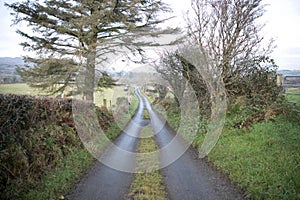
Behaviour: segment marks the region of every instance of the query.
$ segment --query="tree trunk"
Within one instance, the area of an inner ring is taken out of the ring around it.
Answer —
[[[88,53],[87,58],[87,62],[85,78],[85,89],[84,94],[85,100],[93,102],[94,100],[94,96],[95,78],[95,65],[96,53],[96,49],[94,48]]]
[[[175,95],[174,94],[175,105],[178,109],[180,107],[180,103],[178,97]]]

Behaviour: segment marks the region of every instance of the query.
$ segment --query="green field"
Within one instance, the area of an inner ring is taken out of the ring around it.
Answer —
[[[295,102],[299,102],[300,104],[300,89],[289,89],[286,93],[286,98],[290,101]]]
[[[300,89],[290,89],[286,92],[285,96],[287,99],[289,101],[295,104],[296,104],[296,109],[299,110],[300,110]]]
[[[27,84],[23,83],[20,83],[16,84],[0,84],[0,93],[3,94],[11,94],[26,95],[30,95],[35,96],[39,95],[39,91],[35,89],[28,86]]]
[[[128,97],[130,101],[131,98],[132,100],[132,96],[129,95],[130,91],[125,92],[123,86],[117,86],[111,89],[104,89],[102,92],[98,91],[94,93],[95,104],[98,106],[104,106],[104,99],[106,99],[108,109],[109,108],[114,107],[112,106],[116,104],[116,99],[119,97]],[[26,95],[39,96],[43,96],[43,93],[31,87],[24,83],[21,83],[17,84],[0,84],[0,94],[11,94]]]
[[[95,104],[98,106],[104,106],[104,99],[106,99],[107,105],[105,105],[109,108],[113,107],[113,105],[116,105],[116,101],[118,97],[128,97],[130,102],[132,98],[132,93],[129,91],[124,91],[124,86],[117,86],[111,89],[104,89],[103,92],[97,91],[96,93],[95,91],[94,98]]]

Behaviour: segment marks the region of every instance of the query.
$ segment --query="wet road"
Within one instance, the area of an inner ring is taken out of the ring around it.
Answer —
[[[155,139],[161,150],[160,155],[161,171],[164,176],[169,199],[176,200],[194,200],[201,199],[205,200],[214,199],[243,199],[243,195],[240,190],[231,184],[228,179],[211,167],[206,161],[197,158],[196,152],[192,149],[188,148],[188,144],[179,137],[175,137],[175,133],[165,122],[164,118],[153,110],[151,105],[146,97],[144,97],[137,89],[136,93],[140,101],[138,109],[135,115],[118,138],[113,143],[117,146],[111,145],[101,159],[106,165],[102,164],[98,162],[93,169],[91,169],[66,199],[94,199],[105,200],[124,199],[129,190],[130,185],[133,179],[133,173],[127,173],[135,169],[135,155],[127,152],[135,152],[137,147],[139,131],[148,124],[143,118],[143,109],[147,109],[151,118],[151,126],[155,134]],[[126,172],[121,172],[107,166],[118,166]]]
[[[99,159],[104,162],[97,161],[95,165],[82,179],[70,193],[70,194],[66,196],[66,199],[83,200],[115,200],[124,199],[128,192],[132,181],[135,174],[116,170],[109,166],[117,163],[117,167],[123,168],[128,171],[131,171],[135,169],[135,157],[131,156],[124,155],[124,152],[135,152],[137,147],[138,141],[138,135],[141,129],[147,124],[143,118],[144,104],[143,100],[138,96],[140,101],[139,106],[133,118],[127,125],[124,130],[120,135],[114,142]]]

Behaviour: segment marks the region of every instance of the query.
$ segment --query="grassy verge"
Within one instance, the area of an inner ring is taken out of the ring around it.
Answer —
[[[168,123],[174,130],[178,130],[179,125],[180,125],[179,123],[181,119],[181,117],[180,108],[173,107],[170,109],[168,109],[167,114],[167,119]]]
[[[112,140],[116,138],[120,133],[122,129],[127,124],[131,118],[135,113],[136,110],[138,106],[138,100],[136,96],[135,96],[132,101],[129,107],[129,114],[122,117],[118,123],[115,123],[111,125],[111,126],[105,133],[108,138],[108,139]],[[122,126],[124,126],[123,127],[119,127]]]
[[[225,129],[218,143],[209,156],[209,158],[214,164],[218,168],[229,175],[230,179],[237,183],[246,190],[247,196],[256,199],[300,199],[300,137],[299,133],[300,125],[282,118],[278,118],[275,122],[264,122],[255,124],[249,131],[245,131],[234,129]]]
[[[165,191],[165,187],[163,181],[163,177],[158,170],[152,170],[154,169],[158,169],[159,165],[158,158],[150,159],[140,154],[137,158],[137,171],[146,171],[142,173],[136,173],[134,180],[131,185],[131,187],[128,195],[128,199],[141,200],[148,200],[152,199],[161,200],[167,200],[167,195]],[[149,128],[142,129],[141,136],[142,138],[139,143],[138,148],[138,153],[148,153],[156,151],[158,147],[155,142],[153,136],[149,137],[152,133]],[[149,169],[148,166],[154,167],[151,169]],[[145,170],[146,167],[150,171]]]
[[[94,159],[88,151],[83,149],[74,149],[74,153],[64,158],[64,159],[60,164],[56,166],[54,170],[43,177],[39,186],[25,195],[24,199],[32,200],[49,199],[64,199],[63,193],[67,192],[72,186],[89,167],[94,163]]]
[[[298,120],[290,120],[283,116],[279,116],[273,121],[269,121],[257,122],[248,129],[233,128],[229,125],[224,126],[223,132],[217,144],[207,158],[220,170],[229,175],[230,179],[246,191],[246,195],[252,199],[300,199],[300,134],[299,136],[300,124]],[[176,108],[170,108],[168,118],[174,121],[178,120]],[[197,145],[201,145],[205,135],[199,133],[195,143]],[[231,124],[229,120],[235,120],[228,117],[226,125]],[[176,123],[169,123],[171,126],[176,128]]]
[[[178,130],[180,123],[181,117],[180,108],[176,108],[173,106],[172,105],[172,109],[168,109],[173,103],[174,99],[174,95],[173,94],[169,92],[166,97],[162,102],[156,102],[157,93],[145,92],[142,94],[145,95],[151,103],[155,111],[156,111],[166,119],[168,123],[174,130]],[[147,118],[148,117],[146,112],[145,118]]]

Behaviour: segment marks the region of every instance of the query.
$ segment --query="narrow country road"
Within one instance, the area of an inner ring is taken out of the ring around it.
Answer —
[[[139,140],[138,138],[140,130],[150,123],[143,119],[143,110],[147,109],[151,118],[150,126],[155,132],[155,139],[161,150],[173,140],[174,146],[160,152],[160,161],[162,166],[167,166],[160,170],[165,179],[165,183],[169,199],[176,200],[194,200],[201,199],[205,200],[232,199],[243,199],[243,195],[241,191],[229,182],[229,180],[215,170],[205,161],[197,158],[195,151],[190,148],[174,162],[168,165],[170,157],[177,151],[180,151],[186,144],[182,139],[174,137],[175,133],[168,125],[160,115],[154,111],[148,99],[137,90],[136,93],[139,99],[139,106],[135,115],[118,138],[113,142],[118,148],[112,147],[108,149],[101,160],[110,165],[117,165],[126,171],[133,171],[136,163],[133,156],[124,155],[124,150],[131,152],[135,152]],[[111,168],[98,161],[95,166],[90,170],[70,193],[66,198],[71,199],[79,200],[83,199],[88,200],[117,200],[125,199],[130,187],[134,174],[119,171]]]
[[[75,200],[116,200],[123,199],[127,194],[134,176],[134,174],[130,173],[122,172],[111,168],[105,165],[101,162],[97,161],[95,165],[82,179],[70,193],[70,194],[66,196],[66,199]],[[134,116],[117,139],[114,142],[115,145],[122,149],[126,150],[130,152],[135,152],[138,142],[138,135],[143,126],[147,124],[143,118],[144,104],[139,95],[139,106]],[[124,159],[120,153],[119,149],[112,148],[108,148],[108,149],[103,157],[109,157],[111,161],[117,161],[119,166],[123,166],[130,172],[130,167],[133,171],[135,167],[135,161],[128,159]]]

